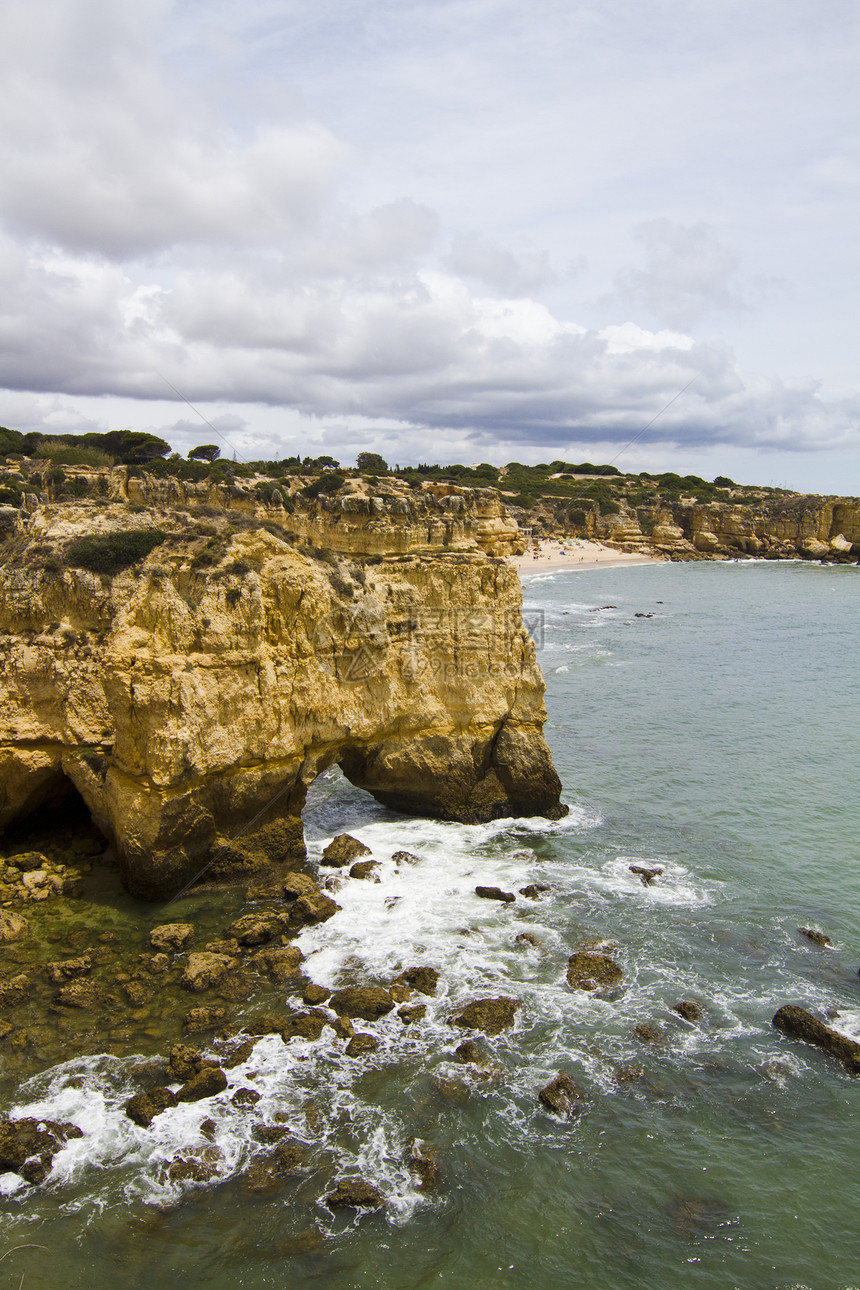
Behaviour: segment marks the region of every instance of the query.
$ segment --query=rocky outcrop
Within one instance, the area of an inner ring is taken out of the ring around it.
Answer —
[[[425,503],[458,518],[448,537],[429,526],[422,551],[402,536],[416,517],[371,494],[318,499],[313,511],[314,534],[324,549],[312,550],[275,521],[261,528],[253,497],[248,520],[201,524],[182,485],[164,480],[119,480],[112,471],[110,488],[149,509],[132,513],[122,496],[97,502],[44,505],[20,516],[0,577],[0,829],[75,788],[113,847],[131,892],[147,899],[173,894],[204,871],[221,878],[275,863],[294,867],[304,855],[300,815],[308,786],[325,768],[337,763],[354,783],[398,810],[470,822],[525,815],[562,816],[559,782],[543,737],[543,686],[533,643],[522,625],[520,584],[515,569],[483,553],[475,536],[483,506],[487,525],[505,519],[493,498],[464,500],[465,489],[420,490]],[[141,561],[113,576],[74,566],[66,557],[73,539],[133,529],[158,529],[166,539]],[[336,551],[371,546],[369,534],[399,554],[347,559]],[[337,508],[354,497],[359,510]]]

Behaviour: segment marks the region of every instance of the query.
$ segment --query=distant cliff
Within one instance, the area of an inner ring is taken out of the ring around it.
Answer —
[[[0,513],[0,828],[25,816],[74,786],[115,849],[131,891],[146,898],[169,896],[214,859],[217,873],[240,872],[261,857],[289,862],[304,853],[300,815],[308,786],[324,768],[338,763],[351,781],[397,809],[469,822],[519,815],[561,816],[560,787],[543,734],[544,688],[532,641],[522,626],[520,579],[498,555],[522,548],[522,540],[495,492],[434,485],[418,491],[355,480],[333,494],[308,498],[295,487],[259,491],[227,484],[190,484],[116,469],[77,472],[87,496],[54,500],[34,492]]]

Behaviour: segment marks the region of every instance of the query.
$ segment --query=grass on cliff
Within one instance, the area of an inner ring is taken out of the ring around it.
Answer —
[[[146,558],[152,550],[166,540],[166,533],[157,529],[131,530],[81,538],[73,542],[66,553],[66,563],[73,567],[82,568],[95,573],[116,574]]]

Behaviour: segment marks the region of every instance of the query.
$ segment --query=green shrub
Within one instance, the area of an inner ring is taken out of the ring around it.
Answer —
[[[346,481],[343,475],[335,473],[321,475],[304,487],[301,491],[304,496],[311,498],[315,498],[322,494],[329,494],[337,491]]]
[[[146,558],[154,548],[165,540],[167,534],[157,529],[147,530],[132,530],[81,538],[71,544],[66,554],[66,564],[93,572],[112,575]]]
[[[60,440],[46,439],[39,444],[34,454],[36,458],[50,461],[58,465],[82,465],[100,467],[113,466],[113,458],[96,447],[71,445]]]

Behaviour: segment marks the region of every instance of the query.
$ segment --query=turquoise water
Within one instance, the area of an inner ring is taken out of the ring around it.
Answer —
[[[80,1286],[351,1287],[509,1286],[585,1290],[847,1290],[860,1285],[858,1111],[860,1084],[830,1058],[776,1034],[769,1019],[785,1001],[839,1014],[830,1023],[860,1037],[860,794],[858,788],[860,569],[748,562],[642,566],[528,577],[523,597],[544,619],[540,656],[547,680],[548,734],[572,815],[557,826],[530,820],[474,828],[409,819],[380,808],[331,772],[316,782],[306,818],[312,854],[343,827],[364,840],[380,861],[381,883],[349,882],[337,896],[344,912],[302,938],[308,975],[325,985],[390,977],[410,963],[431,963],[443,973],[439,994],[420,1027],[383,1020],[378,1053],[350,1064],[335,1040],[285,1045],[271,1036],[230,1079],[263,1095],[242,1117],[228,1103],[165,1112],[156,1135],[132,1128],[120,1109],[131,1088],[124,1063],[104,1057],[47,1072],[20,1090],[13,1109],[77,1120],[86,1136],[56,1158],[56,1181],[39,1194],[8,1186],[3,1249],[26,1241],[44,1246],[0,1262],[0,1286]],[[276,1197],[249,1198],[241,1188],[253,1117],[271,1120],[280,1113],[309,1147],[308,1167]],[[478,1079],[451,1059],[463,1035],[446,1024],[455,1004],[488,993],[522,999],[516,1029],[481,1043],[494,1070]],[[181,1192],[159,1182],[159,1164],[199,1141],[199,1120],[215,1118],[222,1170],[212,1186]],[[584,940],[607,940],[624,972],[623,987],[605,999],[572,992],[565,983],[566,958]],[[355,1219],[333,1216],[321,1201],[333,1180],[352,1171],[377,1183],[389,1199],[387,1212]],[[541,1111],[535,1094],[558,1069],[570,1072],[588,1096],[584,1114],[566,1123]],[[404,1158],[416,1135],[438,1151],[442,1183],[432,1196],[416,1192]],[[543,899],[502,906],[473,896],[478,882],[513,890],[535,880],[550,885]],[[699,1001],[704,1021],[690,1026],[670,1010],[680,998]],[[643,1045],[633,1033],[642,1022],[663,1028],[666,1046]],[[835,948],[819,949],[797,933],[801,925],[826,931]],[[665,870],[650,888],[629,871],[636,862]],[[644,1077],[619,1084],[616,1070],[636,1062]],[[396,867],[389,856],[404,847],[418,863]],[[516,942],[527,930],[539,944]]]

